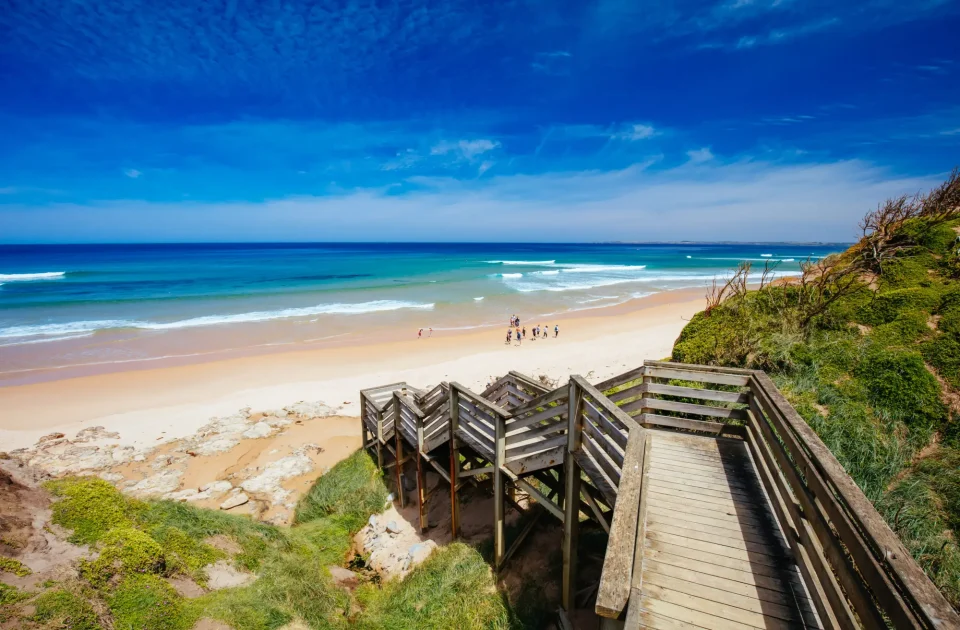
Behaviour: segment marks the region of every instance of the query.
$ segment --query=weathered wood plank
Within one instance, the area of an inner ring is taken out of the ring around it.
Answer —
[[[695,366],[689,366],[685,369],[647,365],[645,375],[651,377],[721,385],[746,386],[749,381],[749,376],[744,375],[710,372],[690,369]]]
[[[710,585],[698,579],[696,574],[684,576],[695,580],[693,581],[654,571],[648,567],[643,574],[647,584],[659,586],[664,589],[697,597],[705,600],[727,605],[732,607],[788,622],[803,623],[798,611],[791,601],[785,604],[768,600],[762,600],[754,594],[748,595],[743,595]]]
[[[713,417],[742,420],[746,419],[746,412],[741,409],[730,409],[722,407],[717,407],[652,398],[644,398],[622,406],[623,410],[628,412],[640,408],[645,408],[663,411],[670,411],[680,413]]]
[[[515,447],[507,451],[506,463],[511,463],[526,458],[533,454],[557,447],[566,443],[566,433],[542,440],[529,444]]]
[[[618,467],[622,467],[624,461],[625,453],[613,439],[607,434],[603,432],[585,415],[583,423],[583,429],[588,434],[589,438],[602,448],[610,457]]]
[[[567,397],[568,387],[565,385],[534,399],[522,406],[514,410],[513,415],[518,416],[541,407],[545,407],[550,403],[561,401]]]
[[[667,427],[685,429],[718,435],[724,431],[726,425],[718,422],[708,422],[683,418],[666,416],[648,413],[642,413],[636,418],[641,425],[663,426]]]
[[[506,440],[508,447],[512,445],[517,444],[554,433],[567,430],[567,424],[560,418],[545,422],[533,427],[526,427],[520,431],[508,432]],[[508,425],[508,429],[514,425]]]
[[[732,392],[672,385],[656,383],[647,383],[645,389],[647,393],[689,398],[719,402],[746,404],[749,399],[749,394],[745,392]]]
[[[618,502],[621,507],[614,511],[609,538],[605,554],[602,575],[597,597],[595,611],[602,616],[616,618],[621,614],[629,598],[635,546],[636,542],[643,466],[647,439],[645,431],[641,429],[632,434],[623,459],[621,483],[618,489]]]
[[[605,413],[600,410],[588,401],[584,400],[584,415],[589,418],[615,441],[621,450],[625,449],[627,444],[628,434],[626,427],[617,425],[621,424],[614,421]]]
[[[508,436],[523,428],[542,422],[556,418],[562,422],[566,420],[566,410],[565,405],[559,405],[555,407],[549,407],[541,411],[532,414],[526,417],[520,417],[520,414],[515,414],[508,422]]]

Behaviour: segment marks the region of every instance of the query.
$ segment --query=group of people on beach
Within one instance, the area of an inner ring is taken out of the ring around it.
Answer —
[[[526,327],[521,327],[520,318],[513,314],[510,319],[510,325],[508,328],[506,338],[506,344],[511,344],[515,336],[518,345],[522,345],[522,340],[527,337],[527,331]],[[549,338],[549,327],[546,325],[538,325],[532,328],[532,340],[539,338]],[[559,337],[559,325],[554,325],[554,337]]]

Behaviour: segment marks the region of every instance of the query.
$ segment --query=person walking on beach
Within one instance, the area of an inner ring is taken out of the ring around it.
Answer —
[[[522,337],[525,338],[526,336],[526,330],[525,326],[522,330]]]
[[[516,329],[516,337],[519,345],[523,344],[522,343],[521,331],[519,327],[519,325]]]
[[[559,333],[559,329],[558,325],[555,325],[554,329],[555,335],[555,337],[558,337]]]
[[[548,326],[544,325],[543,330],[543,339],[548,338],[548,333],[549,329]]]
[[[422,327],[418,332],[418,339],[422,338]]]
[[[507,337],[507,344],[510,344],[512,340],[512,332],[513,332],[512,328],[508,328]]]
[[[429,328],[428,337],[431,337],[432,335],[432,328],[433,327]]]

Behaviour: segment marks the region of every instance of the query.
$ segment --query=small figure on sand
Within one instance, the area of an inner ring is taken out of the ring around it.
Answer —
[[[543,337],[544,339],[548,338],[548,335],[549,329],[547,325],[544,325],[543,328]]]
[[[516,338],[518,342],[518,346],[522,344],[521,330],[518,326],[516,329]]]
[[[558,325],[555,325],[554,328],[555,337],[558,337],[559,333],[559,329]]]
[[[430,327],[428,333],[428,337],[431,337],[432,335],[432,327]]]
[[[422,334],[423,330],[421,327],[418,331],[418,339],[422,338]]]
[[[511,343],[513,330],[512,328],[508,328],[506,339],[506,343],[509,344]]]

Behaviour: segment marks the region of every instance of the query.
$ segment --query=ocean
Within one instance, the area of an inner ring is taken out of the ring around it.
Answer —
[[[713,279],[730,273],[740,260],[753,262],[757,275],[765,262],[775,266],[775,275],[796,274],[801,261],[846,249],[843,244],[223,244],[0,246],[0,386],[42,380],[66,369],[87,366],[137,367],[164,359],[203,360],[257,349],[343,343],[391,330],[414,335],[420,327],[438,332],[503,325],[513,313],[532,324],[573,312],[610,306],[665,290],[706,287]]]

